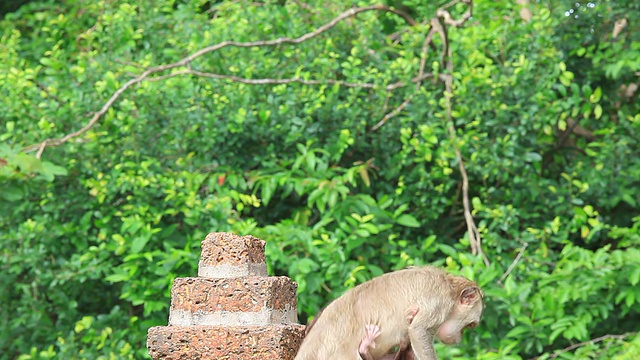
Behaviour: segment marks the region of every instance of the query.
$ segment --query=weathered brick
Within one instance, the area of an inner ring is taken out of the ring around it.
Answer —
[[[297,309],[296,292],[297,284],[287,277],[260,277],[253,276],[238,278],[178,278],[174,280],[169,321],[169,325],[265,325],[279,323],[292,323],[297,322]]]
[[[195,326],[186,327],[164,326],[150,328],[148,332],[147,346],[152,359],[190,359],[247,360],[290,360],[294,358],[304,335],[304,326],[297,324],[288,324],[284,325],[227,327]]]
[[[229,233],[222,233],[210,233],[201,244],[202,248],[198,271],[198,276],[211,278],[251,276],[266,276],[267,272],[264,249],[265,243],[263,240],[250,236],[239,236]]]

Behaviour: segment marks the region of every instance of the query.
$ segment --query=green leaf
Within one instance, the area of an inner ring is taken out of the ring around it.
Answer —
[[[142,236],[137,236],[133,239],[131,247],[131,250],[130,250],[132,254],[136,254],[140,253],[150,239],[150,236],[144,235],[140,235]]]
[[[602,115],[603,110],[601,105],[600,104],[596,104],[594,110],[594,114],[596,119],[600,119]]]
[[[629,281],[632,286],[636,286],[640,281],[640,265],[639,267],[638,265],[633,268],[629,277]]]
[[[105,281],[112,282],[110,283],[124,282],[129,280],[130,278],[127,274],[123,273],[115,273],[117,274],[112,274],[105,277]]]
[[[524,157],[525,161],[530,162],[539,162],[542,160],[542,156],[538,153],[534,152],[527,152]]]
[[[409,227],[417,228],[420,227],[420,223],[418,222],[416,218],[411,215],[407,214],[401,214],[396,220],[397,223],[404,226]]]
[[[523,326],[517,326],[513,328],[505,335],[508,338],[517,338],[521,336],[530,332],[530,328]]]
[[[601,99],[602,95],[602,91],[601,87],[598,86],[594,91],[589,97],[589,101],[594,104],[599,102]]]

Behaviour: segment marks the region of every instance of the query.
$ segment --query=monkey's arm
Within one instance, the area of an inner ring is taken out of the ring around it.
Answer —
[[[433,345],[433,336],[427,328],[422,328],[414,326],[409,326],[409,335],[415,359],[418,360],[437,360],[436,354]]]
[[[437,360],[436,354],[433,345],[433,334],[430,329],[436,324],[431,324],[432,320],[427,315],[432,313],[432,312],[421,309],[408,327],[408,332],[411,345],[416,360]]]

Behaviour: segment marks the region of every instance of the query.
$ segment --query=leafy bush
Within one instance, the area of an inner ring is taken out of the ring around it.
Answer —
[[[448,25],[446,43],[430,21],[446,2],[392,1],[396,14],[370,1],[361,1],[357,16],[345,16],[330,29],[320,28],[354,5],[338,1],[270,1],[255,3],[184,0],[157,1],[151,6],[122,0],[107,1],[33,1],[0,20],[0,141],[0,245],[0,316],[0,359],[81,358],[148,358],[145,343],[148,327],[166,324],[173,278],[196,275],[200,242],[209,231],[228,231],[265,238],[270,273],[289,276],[299,283],[299,313],[303,321],[347,289],[374,276],[411,265],[436,264],[480,282],[488,302],[482,324],[457,347],[437,346],[443,358],[512,359],[592,358],[633,359],[639,356],[640,194],[635,190],[640,176],[638,77],[640,52],[639,5],[616,2],[504,2],[473,0],[473,17],[458,26]],[[468,199],[485,257],[473,254],[463,199]],[[469,5],[461,3],[447,9],[455,19],[462,19]],[[197,56],[198,51],[217,44],[228,44]]]

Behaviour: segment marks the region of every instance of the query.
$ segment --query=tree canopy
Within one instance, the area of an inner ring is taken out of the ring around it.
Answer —
[[[265,239],[269,274],[289,276],[299,284],[298,309],[302,323],[350,287],[382,273],[415,265],[433,264],[479,282],[487,303],[482,322],[455,347],[436,345],[441,358],[510,359],[637,359],[640,355],[640,148],[640,46],[640,3],[617,1],[370,0],[358,1],[270,0],[262,1],[170,0],[146,1],[45,0],[29,2],[0,19],[0,349],[0,359],[144,359],[147,328],[166,324],[173,278],[196,275],[201,241],[211,230],[253,235]]]

